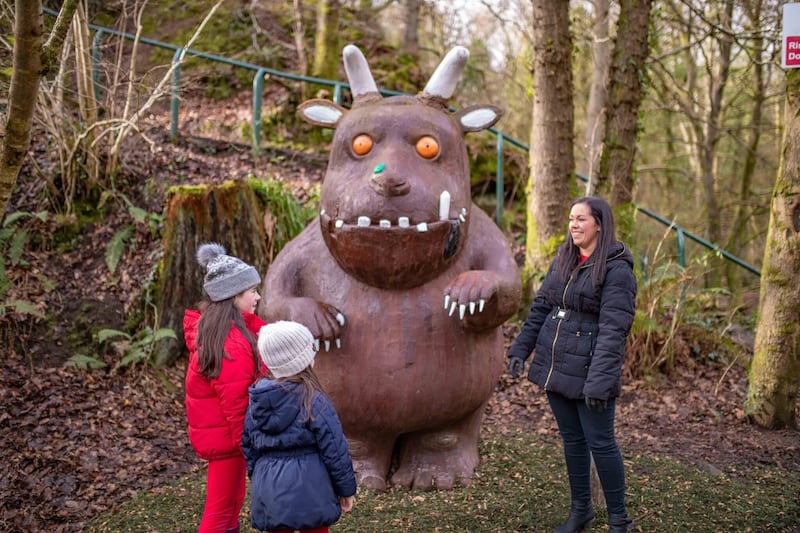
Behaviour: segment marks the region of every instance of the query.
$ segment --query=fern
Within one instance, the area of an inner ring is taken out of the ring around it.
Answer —
[[[97,368],[103,368],[107,366],[107,364],[95,358],[81,354],[75,354],[66,361],[64,366],[71,368],[83,370]]]
[[[111,240],[106,247],[105,258],[106,264],[109,270],[113,275],[125,250],[126,243],[131,237],[133,233],[133,228],[126,225],[115,233]]]

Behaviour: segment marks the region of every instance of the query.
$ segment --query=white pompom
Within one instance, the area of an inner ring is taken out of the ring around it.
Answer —
[[[226,250],[220,243],[207,243],[200,246],[197,251],[197,260],[200,265],[205,268],[210,261],[221,255],[226,254]]]

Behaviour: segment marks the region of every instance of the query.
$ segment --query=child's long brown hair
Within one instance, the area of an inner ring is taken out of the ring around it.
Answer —
[[[314,420],[312,409],[313,399],[315,391],[326,395],[325,391],[311,365],[308,365],[305,369],[298,373],[288,377],[276,379],[279,382],[287,382],[301,384],[303,393],[303,406],[306,412],[306,416],[302,421]]]
[[[232,326],[240,330],[250,344],[254,363],[254,379],[258,376],[259,362],[256,341],[253,335],[245,325],[243,316],[240,310],[235,306],[233,297],[219,302],[209,302],[202,313],[198,325],[198,332],[196,341],[198,348],[198,360],[200,373],[209,379],[217,378],[221,370],[223,357],[230,360],[231,358],[224,350],[224,344]]]

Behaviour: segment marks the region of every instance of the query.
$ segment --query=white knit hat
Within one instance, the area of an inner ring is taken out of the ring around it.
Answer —
[[[231,298],[253,287],[260,285],[261,279],[255,268],[235,257],[226,254],[226,249],[219,243],[207,243],[201,245],[197,251],[197,259],[199,264],[207,270],[204,282],[204,288],[212,302],[217,302]]]
[[[289,321],[278,321],[265,325],[260,329],[257,344],[260,355],[264,363],[271,372],[275,378],[289,377],[302,371],[310,365],[316,354],[314,338],[309,329],[300,323]]]

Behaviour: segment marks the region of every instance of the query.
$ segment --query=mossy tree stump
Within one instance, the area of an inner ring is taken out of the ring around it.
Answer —
[[[166,339],[160,342],[156,356],[156,365],[169,365],[186,352],[183,336],[183,318],[186,307],[193,307],[206,297],[202,287],[205,271],[197,262],[196,251],[200,244],[207,242],[218,242],[224,246],[228,254],[233,255],[254,266],[263,278],[268,266],[269,237],[264,222],[267,209],[249,181],[230,181],[217,186],[191,186],[175,187],[169,191],[164,235],[162,241],[163,256],[161,260],[155,294],[156,309],[159,327],[173,328],[178,340]]]

